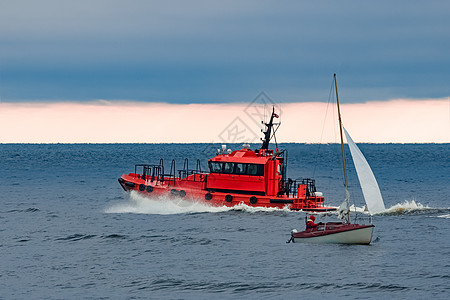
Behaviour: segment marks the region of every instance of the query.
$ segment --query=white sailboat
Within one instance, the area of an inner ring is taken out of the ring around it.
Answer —
[[[346,197],[344,201],[338,209],[338,217],[346,222],[329,222],[298,232],[294,229],[291,233],[291,237],[290,241],[297,242],[327,243],[344,244],[370,244],[372,238],[374,226],[373,224],[364,225],[354,224],[350,223],[350,213],[349,209],[350,195],[348,188],[345,160],[343,133],[344,131],[353,161],[369,214],[372,215],[385,210],[383,199],[378,184],[372,171],[366,159],[349,134],[347,130],[343,127],[341,119],[337,86],[336,74],[334,74],[340,133],[346,193]]]

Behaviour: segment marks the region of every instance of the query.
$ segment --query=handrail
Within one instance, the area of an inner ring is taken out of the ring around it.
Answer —
[[[172,180],[174,184],[175,183],[176,169],[175,164],[175,160],[173,159],[171,163],[171,165],[169,177],[169,181],[168,185],[169,187]]]
[[[200,173],[202,172],[201,168],[201,164],[200,159],[197,159],[196,171]]]
[[[179,172],[179,178],[181,181],[181,174],[182,172],[184,176],[182,177],[187,177],[189,174],[189,165],[188,158],[186,158],[184,159],[183,170]]]

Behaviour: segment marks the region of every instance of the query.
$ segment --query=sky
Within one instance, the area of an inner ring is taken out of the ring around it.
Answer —
[[[373,113],[376,107],[381,115],[393,115],[404,123],[398,124],[392,120],[381,120],[392,126],[399,126],[379,137],[366,122],[354,126],[365,129],[360,141],[374,142],[450,142],[450,1],[440,1],[158,1],[48,1],[0,0],[0,126],[9,130],[0,134],[0,142],[121,142],[169,142],[166,137],[170,135],[173,141],[212,141],[233,120],[246,111],[245,107],[263,92],[282,107],[304,111],[317,104],[322,109],[329,99],[333,73],[338,73],[340,101],[356,114],[347,114],[347,122],[354,125],[361,115],[380,121]],[[193,127],[206,123],[217,124],[213,131],[201,129],[193,137],[160,124],[151,124],[162,133],[155,135],[140,134],[132,139],[118,136],[101,122],[100,116],[115,128],[117,124],[131,121],[127,118],[140,108],[143,112],[158,106],[157,113],[170,119],[174,115],[181,116],[170,124],[179,129],[181,120]],[[285,127],[296,123],[298,116],[291,116],[285,111],[283,130],[290,132],[294,129]],[[310,142],[318,138],[286,135],[283,141]],[[45,130],[39,134],[30,134],[34,129],[23,130],[21,125],[11,128],[15,121]],[[47,121],[54,118],[53,127],[67,128],[64,134],[46,129]],[[323,109],[311,110],[306,118],[322,119]],[[88,130],[80,131],[84,122],[100,134],[95,138]],[[209,114],[211,107],[222,112],[220,122]],[[76,119],[72,114],[71,109],[79,112]],[[195,119],[189,109],[195,106]]]

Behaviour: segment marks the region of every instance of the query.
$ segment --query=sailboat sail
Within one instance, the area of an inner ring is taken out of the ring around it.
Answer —
[[[346,195],[345,199],[341,205],[339,206],[337,210],[339,219],[343,220],[347,218],[350,210],[350,206],[349,202],[350,198],[350,194],[348,190],[346,188]]]
[[[347,140],[358,177],[362,190],[367,206],[368,210],[370,214],[375,214],[385,210],[384,204],[379,187],[371,169],[367,161],[360,150],[356,145],[345,128],[343,128]]]

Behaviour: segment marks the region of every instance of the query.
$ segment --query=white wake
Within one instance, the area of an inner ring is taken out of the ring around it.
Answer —
[[[414,199],[410,201],[406,200],[402,203],[398,203],[374,215],[395,215],[412,213],[417,212],[422,212],[433,211],[437,208],[433,208],[415,201]],[[354,212],[368,214],[368,212],[365,206],[359,207],[352,205],[350,207],[350,212]]]
[[[441,215],[437,217],[442,218],[450,219],[450,214],[444,214],[446,215]]]
[[[243,211],[252,213],[256,212],[291,211],[287,207],[282,209],[276,208],[254,207],[241,203],[232,207],[222,206],[212,206],[200,201],[192,201],[173,198],[169,196],[149,197],[144,196],[133,190],[129,195],[129,200],[125,202],[115,204],[105,209],[105,213],[125,213],[148,214],[156,214],[161,215],[178,214],[201,213],[216,213],[230,211]]]

